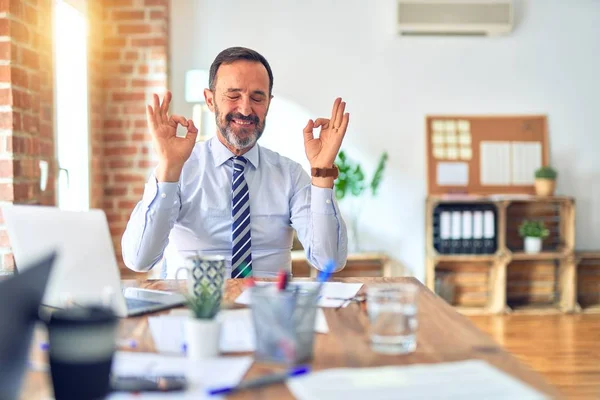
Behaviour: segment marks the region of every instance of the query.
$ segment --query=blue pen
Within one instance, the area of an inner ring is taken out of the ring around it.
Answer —
[[[283,373],[272,374],[260,377],[253,380],[242,382],[237,386],[212,389],[207,390],[209,395],[221,395],[234,393],[243,390],[261,387],[266,385],[285,382],[288,378],[306,374],[311,371],[309,366],[300,366]]]
[[[317,278],[318,283],[323,283],[327,281],[333,272],[335,268],[335,263],[332,259],[326,263],[325,268],[324,270],[320,272]]]

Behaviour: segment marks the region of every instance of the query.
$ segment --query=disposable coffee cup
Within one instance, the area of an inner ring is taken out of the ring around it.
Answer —
[[[100,307],[74,307],[53,312],[48,323],[49,349],[49,360],[51,376],[56,400],[90,400],[103,399],[108,395],[110,388],[109,384],[111,367],[116,345],[116,332],[118,320],[111,309]]]

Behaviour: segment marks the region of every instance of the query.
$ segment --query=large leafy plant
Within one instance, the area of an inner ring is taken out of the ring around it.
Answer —
[[[335,194],[337,199],[341,200],[348,196],[352,196],[359,197],[368,187],[374,197],[376,195],[382,179],[388,157],[388,153],[384,152],[380,157],[377,167],[371,180],[368,184],[365,179],[365,175],[360,163],[354,161],[348,158],[343,150],[340,151],[336,160],[336,164],[339,170],[339,175],[335,183]]]

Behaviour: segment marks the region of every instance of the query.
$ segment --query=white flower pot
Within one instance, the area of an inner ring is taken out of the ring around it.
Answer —
[[[208,358],[213,358],[219,356],[219,342],[221,327],[221,323],[217,318],[211,319],[199,319],[191,317],[186,320],[185,326],[186,348],[188,358],[195,360],[200,360]]]
[[[525,253],[532,254],[536,254],[540,252],[542,248],[542,239],[538,237],[525,237],[524,240],[524,249]]]

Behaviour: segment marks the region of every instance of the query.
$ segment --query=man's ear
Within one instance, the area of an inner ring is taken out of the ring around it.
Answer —
[[[215,112],[214,103],[214,93],[209,89],[204,89],[204,95],[206,103],[210,110],[210,111],[214,113]]]

